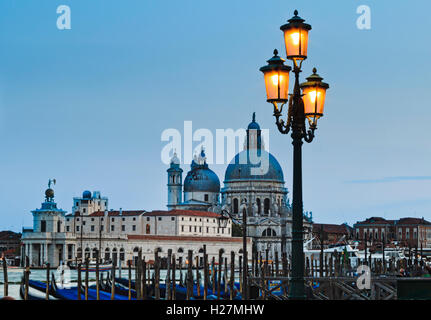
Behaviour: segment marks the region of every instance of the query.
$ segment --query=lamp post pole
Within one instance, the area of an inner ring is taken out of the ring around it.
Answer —
[[[293,175],[292,208],[292,276],[290,280],[290,286],[289,299],[305,299],[304,274],[304,263],[303,240],[304,236],[303,225],[302,172],[302,148],[303,140],[310,144],[313,140],[318,118],[323,116],[324,103],[326,91],[329,87],[317,73],[314,67],[312,76],[306,78],[307,82],[300,84],[299,79],[302,63],[307,57],[308,32],[312,27],[305,23],[303,19],[298,16],[296,9],[293,16],[286,24],[280,27],[284,34],[287,58],[293,61],[293,72],[295,76],[293,93],[288,97],[289,72],[292,68],[283,64],[285,60],[278,56],[278,51],[274,49],[274,56],[268,60],[268,64],[260,69],[264,75],[267,97],[267,102],[272,103],[274,108],[274,115],[276,119],[276,125],[281,134],[287,134],[291,131],[291,135],[293,147]],[[283,107],[289,101],[286,121],[281,119]],[[309,127],[306,127],[306,119],[308,119]]]

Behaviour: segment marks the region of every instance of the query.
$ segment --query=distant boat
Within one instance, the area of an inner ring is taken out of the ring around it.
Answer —
[[[99,264],[99,271],[108,271],[112,270],[112,263],[109,263],[105,264]],[[95,272],[96,270],[96,263],[92,262],[90,262],[88,267],[88,271],[91,272]],[[72,262],[69,266],[69,268],[73,270],[77,270],[78,269],[77,264],[73,263]],[[85,263],[82,263],[81,266],[81,271],[86,271],[87,269]]]

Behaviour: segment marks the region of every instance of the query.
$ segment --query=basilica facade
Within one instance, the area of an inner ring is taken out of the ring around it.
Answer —
[[[206,162],[204,150],[194,158],[182,185],[182,170],[177,155],[173,156],[168,171],[168,208],[173,209],[205,210],[220,213],[225,209],[233,218],[234,222],[241,224],[243,214],[247,215],[247,236],[252,239],[257,250],[262,251],[268,250],[270,259],[274,257],[275,250],[281,253],[284,249],[288,257],[291,253],[292,226],[292,213],[284,178],[283,170],[275,157],[265,149],[261,129],[253,114],[252,121],[247,127],[243,150],[234,157],[226,169],[224,179],[224,185],[221,189],[219,177],[211,170]],[[312,235],[312,213],[304,213],[304,241],[310,240]]]

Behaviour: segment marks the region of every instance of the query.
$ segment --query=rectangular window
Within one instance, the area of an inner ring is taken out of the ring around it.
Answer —
[[[175,217],[171,217],[171,221],[175,221]]]
[[[80,227],[78,226],[76,226],[76,232],[79,232],[80,231]]]
[[[209,227],[206,227],[206,233],[209,233]]]
[[[184,226],[182,224],[181,229],[181,231],[184,232]]]
[[[123,216],[122,221],[125,221],[125,218]]]
[[[115,220],[115,218],[112,218],[111,221],[114,222]]]
[[[102,231],[104,230],[104,226],[102,224],[100,227],[101,232]]]
[[[190,225],[189,227],[189,232],[193,231],[192,230],[192,227]]]
[[[91,221],[94,221],[94,218],[91,218]]]
[[[204,199],[204,201],[208,201],[209,199],[208,194],[205,194]]]
[[[182,217],[181,220],[184,221],[184,217]]]
[[[80,221],[80,218],[75,219],[78,221]]]
[[[41,232],[46,232],[46,221],[41,221]]]
[[[158,217],[158,221],[161,221],[163,219],[160,217]]]
[[[83,221],[83,225],[85,226],[86,225],[86,221]]]
[[[111,231],[114,231],[115,230],[115,226],[113,225],[111,225]]]
[[[202,232],[202,227],[199,227],[199,232]]]
[[[83,213],[86,213],[86,208],[83,208]]]
[[[195,225],[194,227],[194,232],[198,231],[197,230],[197,227]]]
[[[69,232],[70,231],[70,227],[68,226],[66,226],[66,231]]]
[[[150,217],[147,217],[147,221],[150,221]]]
[[[125,231],[125,225],[122,225],[122,231]]]
[[[91,226],[91,231],[94,232],[95,228],[94,229],[94,225]]]
[[[136,225],[133,225],[132,227],[132,231],[136,231]]]

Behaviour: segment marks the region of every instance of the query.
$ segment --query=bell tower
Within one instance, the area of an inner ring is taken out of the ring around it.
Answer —
[[[168,174],[168,201],[167,205],[168,209],[175,209],[175,206],[182,202],[182,174],[183,170],[180,167],[180,161],[175,152],[171,160],[169,169],[167,170]]]

